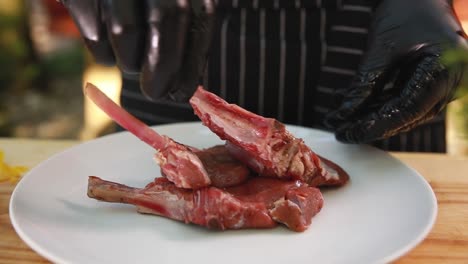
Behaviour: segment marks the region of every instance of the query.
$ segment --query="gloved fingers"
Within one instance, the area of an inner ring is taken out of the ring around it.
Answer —
[[[449,82],[449,73],[441,63],[438,55],[430,55],[419,59],[411,75],[404,84],[399,96],[391,100],[378,109],[371,109],[370,114],[349,122],[337,129],[336,134],[336,138],[340,141],[350,143],[367,143],[373,141],[390,137],[414,127],[431,118],[445,107],[450,97],[444,88]]]
[[[75,23],[79,29],[86,45],[88,49],[98,63],[108,65],[115,65],[115,60],[112,48],[107,38],[106,25],[103,23],[101,13],[100,0],[62,0],[62,2],[72,17]]]
[[[328,114],[325,118],[324,123],[327,128],[335,129],[355,115],[359,115],[366,106],[376,95],[383,87],[387,78],[387,72],[384,70],[376,70],[378,71],[366,72],[359,72],[355,77],[350,87],[339,91],[339,94],[342,98],[342,102],[338,109]]]
[[[180,71],[176,83],[172,88],[169,94],[172,101],[187,101],[193,94],[203,74],[206,64],[208,51],[210,46],[212,27],[214,23],[215,15],[215,5],[213,0],[197,0],[192,1],[191,12],[190,32],[188,33],[186,50]]]
[[[411,123],[406,124],[406,125],[399,130],[399,133],[406,132],[407,132],[418,126],[423,124],[434,118],[442,112],[443,108],[441,108],[437,106],[434,107],[434,108],[421,118],[418,119]]]
[[[395,134],[390,134],[381,138],[382,139],[390,137],[400,133],[407,132],[421,125],[434,118],[441,113],[444,108],[439,106],[443,104],[438,104],[427,113],[421,117],[417,117],[411,122],[406,123],[406,124],[397,130]],[[366,126],[357,124],[354,128],[350,129],[343,126],[337,133],[337,139],[340,141],[349,143],[353,142],[357,143],[361,141],[351,141],[345,139],[352,138],[365,138],[368,132],[369,133],[368,129],[365,129]],[[362,142],[369,142],[374,141],[374,139],[370,139]],[[356,121],[362,123],[365,121]],[[361,134],[362,136],[358,136]]]
[[[379,132],[376,128],[375,122],[372,118],[368,118],[365,120],[359,120],[353,123],[348,123],[337,129],[336,134],[335,133],[337,140],[346,143],[369,143],[381,139],[385,139],[400,133],[406,132],[418,126],[423,124],[434,117],[441,112],[441,108],[434,107],[431,111],[421,116],[417,116],[411,121],[396,129],[390,131],[384,127],[379,134]]]
[[[143,93],[149,98],[155,100],[167,97],[170,88],[178,77],[177,75],[181,67],[186,44],[186,40],[190,19],[190,4],[188,0],[169,1],[153,0],[146,0],[146,14],[147,30],[145,58],[143,62],[140,81]]]
[[[107,26],[108,38],[112,46],[114,54],[116,58],[117,64],[124,73],[131,74],[135,74],[140,72],[143,57],[143,53],[145,46],[145,30],[146,23],[144,23],[143,3],[140,1],[116,0],[102,0],[102,16]]]
[[[335,129],[341,125],[353,116],[359,114],[362,109],[366,107],[368,103],[372,101],[373,97],[382,90],[390,75],[389,69],[390,61],[390,52],[383,47],[384,40],[375,37],[370,45],[370,49],[366,53],[356,75],[354,77],[350,87],[339,90],[336,95],[341,98],[341,104],[338,109],[328,114],[325,118],[324,123],[327,128]]]

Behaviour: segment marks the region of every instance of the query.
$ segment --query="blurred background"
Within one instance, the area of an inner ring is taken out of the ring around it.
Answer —
[[[82,88],[85,82],[90,81],[96,84],[117,102],[120,91],[121,80],[119,72],[115,67],[105,67],[96,65],[83,46],[78,32],[65,9],[55,0],[0,0],[0,137],[14,137],[52,139],[75,139],[86,140],[115,131],[113,124],[107,117],[83,97]],[[464,99],[450,105],[448,111],[449,117],[447,122],[449,142],[448,151],[451,153],[468,155],[468,100]],[[468,0],[454,0],[456,11],[468,32]]]
[[[55,0],[0,0],[0,137],[14,137],[68,139],[90,139],[102,134],[113,132],[114,128],[106,116],[83,98],[82,87],[85,82],[90,81],[96,84],[117,101],[121,79],[117,68],[96,65],[84,47],[78,31],[63,6]]]

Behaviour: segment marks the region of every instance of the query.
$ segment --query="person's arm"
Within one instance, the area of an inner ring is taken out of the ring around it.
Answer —
[[[455,92],[464,74],[466,74],[465,65],[460,64],[455,67],[449,67],[442,62],[445,51],[453,49],[468,49],[467,38],[454,12],[451,1],[443,0],[381,0],[377,7],[369,37],[368,48],[351,86],[339,91],[343,98],[341,107],[329,115],[325,121],[328,126],[335,129],[337,140],[350,143],[365,143],[386,138],[411,129],[431,119],[444,109],[449,102],[454,99]],[[386,84],[394,82],[393,89],[385,89]]]
[[[87,47],[98,63],[109,65],[116,65],[127,75],[139,75],[141,88],[144,94],[149,98],[154,100],[165,99],[177,101],[187,101],[196,89],[198,81],[204,70],[207,54],[209,47],[215,8],[213,0],[84,0],[61,0],[78,26]]]

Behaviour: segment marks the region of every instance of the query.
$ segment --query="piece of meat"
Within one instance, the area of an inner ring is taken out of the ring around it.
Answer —
[[[216,147],[204,150],[201,150],[181,144],[166,136],[161,135],[121,108],[97,88],[93,84],[87,83],[84,90],[85,94],[89,98],[111,118],[117,123],[126,129],[140,139],[154,148],[158,151],[155,155],[155,159],[161,169],[162,174],[166,177],[178,187],[190,189],[195,189],[211,185],[222,187],[230,186],[241,183],[246,180],[251,171],[243,164],[230,156],[227,151],[222,150],[223,147]],[[220,157],[214,162],[212,161],[213,153],[220,154]],[[228,180],[221,180],[220,173],[224,171]]]
[[[223,144],[209,148],[205,149],[202,151],[196,151],[195,153],[199,158],[202,162],[209,176],[211,181],[211,185],[217,187],[229,187],[238,185],[246,181],[250,174],[250,170],[244,164],[240,165],[240,161],[234,158],[226,148]]]
[[[314,186],[335,185],[341,185],[348,181],[349,177],[339,166],[329,161],[322,160],[306,145],[302,139],[296,138],[286,130],[285,125],[274,119],[260,116],[246,110],[234,104],[230,104],[214,94],[199,87],[190,100],[192,106],[196,114],[207,127],[222,139],[227,141],[226,146],[232,155],[247,165],[261,176],[300,180]]]
[[[349,174],[345,170],[335,163],[319,155],[318,156],[320,159],[320,163],[321,173],[322,177],[318,177],[315,179],[317,182],[312,181],[310,186],[341,186],[345,184],[345,183],[349,181]],[[327,180],[323,181],[323,179],[324,178]]]
[[[88,184],[88,196],[102,201],[133,204],[137,207],[139,212],[158,215],[187,223],[191,223],[215,229],[222,229],[273,228],[280,222],[295,231],[305,231],[310,224],[312,217],[320,211],[323,205],[323,198],[318,188],[310,187],[299,181],[284,181],[276,179],[260,178],[251,178],[241,185],[229,188],[222,189],[214,187],[207,187],[195,190],[182,189],[177,187],[165,178],[157,178],[143,189],[129,187],[124,185],[103,180],[94,176],[90,176]]]
[[[292,181],[286,181],[272,178],[256,177],[243,184],[226,189],[226,191],[233,195],[238,199],[244,202],[249,202],[260,201],[265,204],[271,217],[275,221],[283,224],[292,230],[297,231],[303,231],[307,229],[311,223],[312,217],[320,211],[323,205],[323,198],[319,189],[310,186],[298,180]]]

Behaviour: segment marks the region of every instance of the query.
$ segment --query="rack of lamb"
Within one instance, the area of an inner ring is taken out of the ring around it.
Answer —
[[[85,86],[85,94],[117,123],[156,150],[155,159],[161,170],[162,177],[158,177],[144,188],[136,188],[117,183],[106,181],[91,175],[88,182],[88,196],[101,201],[132,204],[137,206],[139,212],[158,215],[187,223],[191,223],[216,229],[272,228],[280,223],[295,231],[303,231],[307,229],[312,219],[323,207],[323,197],[318,187],[325,186],[341,186],[349,180],[348,174],[336,164],[314,153],[302,140],[295,137],[287,131],[285,125],[274,119],[262,117],[233,104],[228,103],[219,97],[199,87],[190,100],[191,105],[203,124],[225,141],[225,144],[201,149],[179,143],[167,136],[161,135],[128,113],[103,94],[97,87],[89,83]]]

